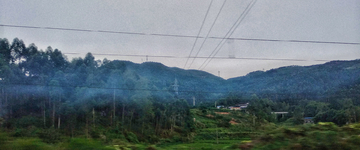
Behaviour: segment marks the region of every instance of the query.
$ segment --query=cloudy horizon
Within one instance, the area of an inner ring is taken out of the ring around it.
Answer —
[[[188,0],[175,1],[153,0],[149,1],[141,0],[133,1],[101,0],[81,1],[54,1],[36,0],[26,1],[16,0],[12,1],[0,0],[0,24],[5,25],[46,27],[93,30],[99,30],[153,34],[197,36],[210,4],[211,0],[192,1]],[[183,37],[123,34],[42,29],[37,29],[0,26],[0,38],[7,38],[10,42],[16,37],[23,40],[27,46],[31,43],[37,44],[39,49],[45,50],[47,46],[58,49],[64,53],[70,60],[75,57],[84,57],[87,52],[93,53],[96,59],[126,60],[138,63],[149,61],[159,62],[167,66],[188,69],[198,69],[219,43],[222,39],[208,38],[199,52],[200,47],[205,38],[198,38],[191,56],[189,55],[196,38],[192,37]],[[257,1],[234,32],[230,38],[313,41],[360,43],[360,1],[356,0],[345,1],[337,0],[298,1],[300,0],[266,1]],[[214,59],[202,70],[217,75],[221,71],[221,77],[226,79],[245,75],[250,72],[258,70],[267,70],[284,66],[297,65],[303,66],[326,63],[318,60],[350,60],[359,59],[360,53],[360,44],[319,43],[305,42],[234,40],[233,43],[225,43],[215,57],[255,58],[257,59]],[[212,3],[199,36],[204,37],[208,34],[212,37],[224,37],[229,30],[251,1],[227,0],[210,33],[208,33],[224,1],[214,1]],[[177,58],[161,57],[134,57],[128,55],[159,56],[173,56]],[[196,60],[190,59],[184,68],[188,56],[194,57],[199,50]],[[127,56],[110,55],[112,54],[127,55]],[[293,60],[278,60],[280,59],[295,59]],[[109,55],[95,55],[97,54],[111,54]],[[303,61],[293,61],[299,59]]]

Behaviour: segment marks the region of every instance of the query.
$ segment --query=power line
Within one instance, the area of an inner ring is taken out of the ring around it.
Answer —
[[[126,34],[130,35],[149,36],[172,37],[185,38],[206,38],[201,36],[187,35],[167,34],[152,33],[132,32],[119,31],[101,30],[80,29],[72,28],[68,28],[48,27],[33,26],[17,25],[12,25],[0,24],[0,26],[4,27],[17,28],[39,29],[46,30],[58,30],[67,31],[88,32],[108,33],[117,34]],[[214,39],[230,39],[242,41],[250,41],[271,42],[281,42],[302,43],[307,43],[322,44],[353,45],[360,45],[360,43],[358,42],[349,42],[329,41],[323,41],[303,40],[287,40],[275,39],[255,38],[234,38],[214,37],[209,37],[207,38]]]
[[[337,44],[354,45],[360,45],[360,43],[352,42],[342,42],[326,41],[320,41],[304,40],[287,40],[271,39],[263,39],[247,38],[225,38],[228,39],[236,40],[247,41],[253,41],[270,42],[281,42],[298,43],[310,43],[327,44]],[[218,37],[217,37],[213,37],[211,38],[218,39]]]
[[[160,55],[135,55],[117,54],[106,54],[96,53],[92,53],[92,55],[111,56],[115,56],[134,57],[144,57],[161,58],[180,59],[191,58],[202,59],[206,59],[210,58],[206,56],[196,56],[198,57],[190,56],[191,57],[183,56],[178,56]],[[213,59],[223,59],[242,60],[267,60],[286,61],[323,61],[321,62],[336,61],[334,60],[323,60],[317,59],[313,60],[307,59],[296,59],[278,58],[268,58],[250,57],[231,57],[233,58],[225,57],[213,57]],[[65,54],[81,54],[79,53],[62,53]]]
[[[256,0],[254,0],[250,2],[245,9],[238,18],[230,29],[226,34],[224,37],[210,54],[208,59],[206,59],[198,69],[199,69],[207,62],[210,57],[214,57],[220,49],[221,47],[221,43],[226,43],[224,42],[226,38],[230,37],[233,32],[235,31],[238,26],[242,21],[245,17],[249,11],[256,2]],[[203,69],[207,66],[208,63],[207,63]],[[220,46],[219,50],[217,50],[219,46]],[[210,60],[209,63],[211,60],[210,58]],[[215,55],[214,53],[215,51]]]
[[[197,33],[197,38],[196,38],[191,50],[189,56],[190,57],[197,42],[198,38],[198,37],[200,34],[202,30],[203,26],[205,22],[210,9],[213,2],[213,0],[211,0],[210,4],[209,5],[206,13],[200,28],[198,34]],[[189,59],[189,57],[186,61],[185,65],[184,66],[184,70],[186,66]]]
[[[7,83],[4,85],[13,85],[30,86],[34,86],[51,87],[66,88],[83,88],[96,89],[115,90],[135,91],[145,91],[162,92],[173,92],[173,90],[166,90],[152,89],[148,89],[130,88],[120,88],[104,87],[86,86],[75,86],[69,85],[65,86],[61,85],[49,85],[37,84],[19,83]],[[181,93],[187,93],[191,92],[202,93],[229,93],[229,91],[224,92],[218,91],[199,91],[185,90],[183,91],[178,91]]]
[[[12,25],[0,24],[0,26],[6,27],[21,28],[39,29],[50,30],[55,30],[70,31],[89,32],[109,33],[118,34],[138,35],[145,36],[157,36],[170,37],[174,37],[193,38],[202,38],[204,37],[200,37],[191,35],[185,35],[167,34],[150,33],[136,32],[117,31],[105,30],[94,30],[86,29],[68,28],[50,27],[31,26],[19,25]]]
[[[224,1],[215,19],[212,25],[211,26],[211,27],[208,32],[199,49],[195,56],[196,57],[197,57],[202,48],[208,37],[210,33],[218,18],[227,0],[224,0]],[[195,59],[196,58],[194,58],[188,68],[190,68],[193,63]]]
[[[237,25],[230,34],[229,36],[228,34],[228,38],[231,37],[231,36],[235,31],[241,23],[243,20],[247,15],[252,8],[255,4],[257,1],[258,0],[254,0],[254,2],[252,4],[247,10],[244,15],[241,19]],[[216,52],[203,68],[204,70],[210,62],[211,62],[212,58],[216,56],[217,54],[221,49],[225,43],[226,42],[223,42]]]
[[[31,86],[51,87],[66,88],[82,88],[97,89],[114,90],[135,91],[144,91],[163,92],[173,92],[173,90],[166,90],[152,89],[148,89],[128,88],[117,88],[105,87],[85,86],[79,86],[65,85],[67,86],[61,85],[48,85],[38,84],[20,83],[6,83],[1,85],[12,85]],[[287,96],[295,94],[304,94],[307,92],[289,93],[269,92],[254,92],[234,91],[201,91],[189,90],[185,90],[183,91],[179,91],[179,93],[221,93],[225,93],[243,94],[255,94],[255,93],[267,95],[269,96],[269,94],[278,95],[283,95]],[[360,94],[359,93],[353,94],[355,93],[350,93],[347,95],[351,95],[360,96]],[[28,91],[32,88],[28,88],[26,90]],[[310,94],[314,94],[316,93],[312,93]],[[333,96],[335,95],[331,95],[329,96]]]

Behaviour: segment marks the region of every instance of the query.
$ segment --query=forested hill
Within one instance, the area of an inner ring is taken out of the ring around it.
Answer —
[[[346,93],[347,89],[355,89],[360,81],[360,60],[346,61],[334,61],[319,65],[309,66],[304,67],[298,66],[291,66],[274,69],[265,72],[261,71],[256,71],[244,76],[226,80],[203,71],[167,67],[160,63],[152,62],[147,62],[139,64],[127,61],[116,60],[112,61],[105,59],[101,61],[96,61],[93,55],[89,53],[83,58],[76,58],[70,61],[59,50],[49,47],[44,51],[38,49],[33,43],[26,47],[23,41],[16,38],[11,43],[4,39],[0,39],[0,83],[4,93],[9,97],[13,98],[18,98],[22,97],[28,99],[30,93],[34,96],[33,98],[39,97],[60,95],[63,101],[80,101],[94,100],[98,101],[111,99],[115,89],[115,94],[118,99],[125,100],[130,100],[147,98],[163,100],[186,99],[190,104],[194,96],[197,103],[213,101],[230,95],[233,96],[247,98],[254,94],[262,98],[268,98],[272,100],[284,100],[311,99],[318,100],[327,98],[336,95],[341,91]],[[178,93],[174,90],[178,84]]]
[[[150,96],[162,99],[167,98],[180,98],[187,99],[190,104],[194,95],[198,100],[198,102],[213,101],[219,98],[226,97],[230,93],[238,97],[248,98],[255,94],[259,97],[275,100],[299,100],[304,99],[321,100],[338,95],[338,91],[345,91],[350,87],[360,84],[360,60],[346,61],[334,61],[323,64],[310,66],[291,66],[274,69],[265,72],[261,71],[252,72],[245,76],[233,78],[226,80],[203,71],[195,70],[186,70],[174,67],[168,67],[160,63],[154,62],[147,62],[140,64],[124,61],[115,60],[108,63],[105,62],[99,69],[104,68],[108,68],[109,65],[118,66],[124,65],[124,73],[118,77],[122,78],[127,88],[132,88],[129,84],[129,80],[137,84],[139,89],[150,89]],[[178,96],[174,91],[175,78],[179,84]]]
[[[258,71],[252,72],[245,76],[233,78],[226,80],[203,71],[193,70],[185,70],[174,67],[168,67],[160,63],[152,62],[147,62],[140,64],[116,60],[111,63],[124,63],[128,72],[133,72],[133,75],[143,79],[148,84],[144,88],[156,90],[151,91],[152,95],[160,98],[164,98],[166,94],[170,97],[187,99],[190,104],[194,95],[200,102],[205,101],[213,101],[222,97],[226,97],[230,93],[238,97],[248,98],[255,94],[259,97],[275,100],[299,100],[304,99],[321,100],[338,95],[339,91],[345,91],[350,87],[355,86],[360,83],[360,60],[346,61],[334,61],[323,64],[310,66],[293,66],[283,67],[266,71]],[[175,78],[178,82],[180,94],[176,95],[174,90]],[[138,80],[140,85],[142,81]],[[348,94],[346,96],[352,96]]]
[[[332,97],[340,91],[345,91],[351,87],[360,83],[360,60],[346,61],[333,61],[325,63],[325,64],[301,67],[302,66],[290,66],[273,69],[265,72],[261,71],[252,72],[245,76],[229,79],[227,80],[227,84],[230,85],[230,89],[239,95],[246,95],[247,93],[260,95],[265,98],[276,99],[325,99],[329,97]]]
[[[168,67],[160,63],[154,62],[146,62],[139,64],[134,63],[127,61],[123,61],[115,60],[108,63],[101,65],[106,68],[108,65],[119,66],[124,65],[124,73],[119,74],[119,78],[123,78],[125,86],[119,85],[126,88],[133,89],[133,87],[129,86],[129,82],[133,82],[134,84],[138,85],[135,90],[149,89],[149,95],[154,98],[167,99],[177,99],[175,98],[186,99],[192,102],[192,97],[194,96],[201,102],[209,100],[215,100],[215,98],[218,98],[228,91],[222,88],[226,81],[224,79],[203,71],[193,70],[186,70],[174,67]],[[178,84],[178,94],[173,88]],[[177,83],[175,86],[175,79]]]
[[[139,99],[154,99],[171,101],[177,99],[186,99],[192,102],[192,97],[195,96],[199,102],[218,99],[225,91],[223,86],[226,80],[203,71],[191,70],[185,70],[178,68],[171,68],[155,62],[147,62],[139,64],[127,61],[116,60],[112,61],[105,59],[101,61],[96,61],[94,56],[90,52],[84,57],[75,58],[67,61],[66,57],[60,50],[49,47],[44,50],[38,49],[35,44],[26,45],[22,40],[15,38],[11,43],[6,39],[0,39],[0,84],[3,94],[9,97],[0,97],[3,102],[6,98],[27,99],[31,98],[35,99],[50,96],[61,97],[61,101],[81,102],[92,101],[111,100],[115,92],[116,99],[123,101]],[[178,93],[173,89],[178,85]],[[175,79],[177,83],[175,86]]]
[[[174,78],[178,79],[179,89],[179,98],[184,98],[190,101],[193,95],[200,100],[208,100],[212,101],[220,97],[225,97],[229,93],[235,94],[236,96],[245,98],[255,94],[260,97],[275,100],[299,100],[304,99],[321,100],[340,95],[338,91],[347,91],[360,83],[360,60],[355,60],[351,61],[334,61],[323,64],[310,66],[290,66],[273,69],[265,72],[259,71],[252,72],[245,76],[225,80],[206,72],[194,70],[185,70],[178,68],[169,68],[159,63],[149,62],[131,65],[131,69],[140,76],[147,79],[152,87],[164,90],[173,90]],[[351,97],[352,95],[347,94],[345,95]]]

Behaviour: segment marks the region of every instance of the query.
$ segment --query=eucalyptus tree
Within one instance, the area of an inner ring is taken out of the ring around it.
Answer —
[[[24,53],[25,54],[27,52],[26,47],[23,41],[18,39],[19,38],[15,38],[12,43],[10,47],[12,58],[12,62],[18,61],[19,63],[22,58]]]
[[[0,55],[1,61],[4,63],[1,65],[8,65],[12,59],[11,50],[9,42],[6,38],[2,39],[0,37]]]

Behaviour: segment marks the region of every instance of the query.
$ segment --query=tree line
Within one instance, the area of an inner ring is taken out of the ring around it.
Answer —
[[[22,40],[15,38],[11,43],[5,38],[0,40],[0,86],[1,90],[0,103],[0,117],[6,120],[2,125],[8,129],[21,128],[26,128],[30,126],[48,129],[50,128],[57,129],[66,135],[72,136],[83,135],[90,137],[98,137],[105,133],[100,130],[106,128],[110,129],[121,134],[128,133],[133,133],[143,140],[158,140],[158,137],[169,137],[176,133],[180,133],[186,135],[193,130],[193,123],[192,118],[189,112],[190,108],[185,100],[175,98],[174,94],[168,91],[164,95],[168,98],[159,97],[156,93],[145,90],[136,90],[149,88],[148,80],[139,76],[131,70],[127,70],[125,62],[116,60],[112,61],[105,59],[102,61],[97,61],[91,53],[87,53],[84,58],[74,58],[70,62],[60,50],[48,47],[44,50],[39,50],[34,43],[26,46]],[[109,133],[108,137],[117,136]]]

